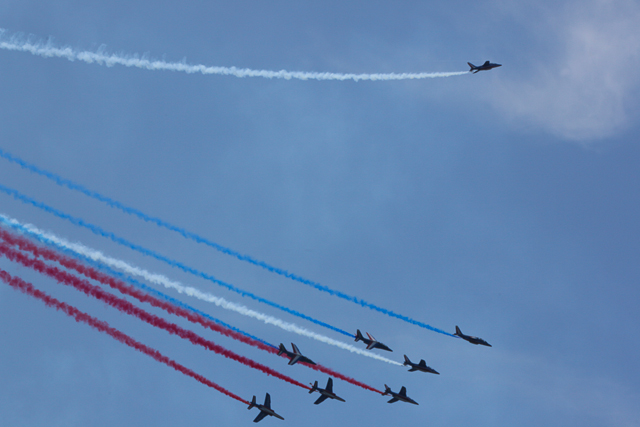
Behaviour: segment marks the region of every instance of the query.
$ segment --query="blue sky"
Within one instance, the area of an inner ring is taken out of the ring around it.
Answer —
[[[505,64],[492,72],[417,81],[377,82],[291,81],[195,75],[95,65],[0,50],[0,148],[94,190],[272,264],[452,332],[457,323],[464,332],[485,338],[494,348],[480,348],[349,304],[220,254],[51,183],[0,159],[0,183],[208,273],[350,331],[367,330],[394,349],[393,358],[425,359],[441,376],[414,373],[326,346],[199,303],[193,304],[272,343],[293,341],[311,358],[378,388],[404,386],[420,406],[389,404],[380,396],[337,381],[335,391],[348,401],[312,405],[315,396],[171,337],[3,259],[0,267],[104,320],[247,399],[270,391],[275,409],[287,419],[261,422],[318,425],[334,422],[371,424],[500,425],[632,426],[640,423],[638,279],[640,192],[638,130],[640,7],[633,1],[591,0],[584,2],[356,2],[160,2],[7,1],[0,3],[0,28],[80,49],[143,54],[169,61],[260,69],[364,73],[465,71],[467,61]],[[9,425],[153,425],[250,423],[255,416],[238,403],[2,285],[0,289],[0,421]],[[228,293],[0,194],[0,212],[156,272],[299,324],[297,320]],[[193,328],[213,340],[306,383],[327,378],[236,342]]]

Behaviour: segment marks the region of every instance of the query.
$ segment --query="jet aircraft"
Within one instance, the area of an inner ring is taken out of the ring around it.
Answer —
[[[333,385],[333,381],[332,378],[329,378],[325,389],[319,388],[318,385],[318,381],[315,381],[309,393],[314,393],[312,392],[317,391],[322,395],[313,403],[317,405],[321,403],[328,398],[335,399],[345,403],[345,400],[341,398],[334,393],[332,389]]]
[[[474,73],[474,74],[484,70],[490,70],[494,68],[500,67],[502,66],[501,64],[491,63],[490,61],[486,61],[483,65],[477,66],[473,65],[472,63],[468,62],[469,67],[470,65],[470,69],[469,71]]]
[[[367,345],[367,349],[370,350],[374,348],[378,348],[384,350],[392,352],[392,350],[384,344],[375,340],[376,339],[367,332],[368,339],[364,337],[358,328],[355,340],[357,342],[361,340]]]
[[[478,344],[490,347],[492,347],[488,342],[480,338],[463,334],[458,326],[456,326],[456,331],[455,335],[473,344],[478,345]]]
[[[302,362],[314,365],[316,365],[316,363],[301,354],[297,346],[291,342],[293,351],[291,352],[287,350],[282,342],[279,347],[278,356],[284,353],[290,358],[289,365],[293,365],[298,362]]]
[[[263,405],[256,403],[256,396],[253,396],[252,402],[250,404],[248,408],[249,410],[254,407],[256,407],[261,411],[254,420],[255,424],[260,421],[267,416],[273,416],[282,420],[284,420],[284,418],[271,409],[270,402],[270,397],[269,393],[266,393],[265,400]]]
[[[438,374],[439,376],[439,372],[438,372],[432,368],[426,365],[426,363],[422,358],[419,363],[412,363],[406,355],[404,355],[405,362],[402,364],[406,366],[411,366],[410,372],[416,371],[420,371],[429,373]]]
[[[399,393],[393,392],[385,383],[385,391],[382,395],[390,395],[394,397],[387,402],[389,403],[393,403],[400,400],[401,401],[418,405],[418,403],[413,400],[406,395],[406,387],[402,387]]]

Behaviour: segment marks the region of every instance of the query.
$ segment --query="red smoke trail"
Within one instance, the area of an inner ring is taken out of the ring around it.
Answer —
[[[47,265],[42,261],[30,258],[21,253],[10,248],[3,243],[0,247],[0,253],[9,259],[31,268],[54,279],[60,283],[71,286],[86,294],[106,303],[123,312],[136,317],[152,325],[179,336],[205,348],[246,365],[305,389],[309,390],[311,388],[266,366],[245,357],[241,356],[198,335],[191,331],[187,330],[143,310],[123,299],[102,290],[102,289],[57,268]]]
[[[277,349],[218,324],[202,316],[155,297],[137,289],[117,279],[64,255],[58,253],[50,249],[41,247],[24,238],[8,232],[0,228],[0,238],[11,245],[16,245],[22,250],[27,251],[38,257],[57,262],[64,267],[75,271],[89,278],[97,281],[117,290],[123,294],[131,296],[144,303],[148,303],[155,307],[161,308],[171,314],[179,316],[224,335],[272,353],[277,353]]]
[[[96,329],[109,335],[118,341],[127,345],[151,357],[157,361],[165,364],[179,372],[191,377],[208,386],[249,406],[249,402],[202,376],[170,359],[159,352],[135,340],[129,336],[108,325],[108,323],[99,320],[83,312],[72,306],[62,302],[33,287],[33,285],[17,277],[13,277],[6,271],[0,269],[0,279],[14,288],[26,294],[41,300],[48,306],[59,310],[72,317],[78,322],[87,324]]]
[[[116,289],[122,293],[134,297],[140,301],[149,303],[153,306],[161,308],[172,314],[184,317],[193,323],[198,323],[215,331],[261,349],[275,354],[278,350],[215,323],[203,317],[164,301],[158,299],[95,269],[84,265],[73,259],[50,249],[41,247],[22,237],[6,231],[0,228],[0,238],[12,245],[17,245],[20,249],[31,252],[36,256],[57,262],[67,268],[72,269],[87,277]],[[382,394],[382,392],[368,385],[342,374],[321,365],[311,365],[300,363],[305,366],[343,380],[359,387]],[[287,357],[284,353],[282,357]]]

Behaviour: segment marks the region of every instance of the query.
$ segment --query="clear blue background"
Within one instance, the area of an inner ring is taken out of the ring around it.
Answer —
[[[399,82],[332,82],[244,79],[100,66],[0,50],[0,147],[32,163],[211,239],[337,289],[453,332],[455,325],[490,342],[494,348],[478,347],[398,321],[321,293],[220,254],[62,188],[0,160],[0,182],[147,247],[349,331],[366,330],[393,348],[392,358],[424,359],[442,375],[414,373],[305,339],[204,304],[193,304],[274,344],[294,342],[311,358],[378,388],[404,386],[420,406],[387,403],[384,397],[336,380],[335,391],[348,402],[328,401],[316,407],[307,392],[168,335],[3,259],[0,267],[106,321],[243,397],[271,393],[274,407],[286,420],[265,419],[262,425],[402,425],[637,426],[640,422],[639,315],[639,128],[640,5],[632,1],[459,2],[109,1],[1,1],[0,27],[84,50],[94,50],[105,43],[109,52],[137,53],[195,64],[346,73],[465,71],[467,62],[501,62],[504,67],[475,75]],[[257,413],[241,404],[3,285],[0,289],[0,424],[25,426],[190,425],[249,425]],[[2,195],[0,212],[194,286],[340,339],[334,334],[218,289]],[[176,320],[221,344],[308,383],[326,376]]]

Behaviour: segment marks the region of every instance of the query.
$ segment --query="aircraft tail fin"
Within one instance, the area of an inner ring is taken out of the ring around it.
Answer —
[[[403,365],[407,366],[411,364],[411,362],[409,358],[405,355],[404,356],[405,361],[404,361]]]
[[[470,70],[468,71],[472,71],[478,67],[469,62],[466,63],[470,66]]]
[[[462,334],[462,333],[459,327],[456,324],[456,333],[453,335],[461,336]]]
[[[284,344],[280,343],[279,348],[279,350],[277,354],[279,356],[286,352],[286,348],[285,348]]]
[[[312,388],[310,389],[309,394],[313,393],[314,391],[318,390],[318,381],[316,381],[312,384]]]
[[[248,409],[252,409],[252,408],[257,406],[256,397],[255,395],[254,395],[251,402],[248,407]]]
[[[358,329],[356,334],[355,341],[357,342],[361,340],[364,340],[364,338],[360,330]]]
[[[385,393],[384,391],[383,395],[386,395],[391,393],[391,389],[387,386],[389,385],[384,384],[385,388]]]

